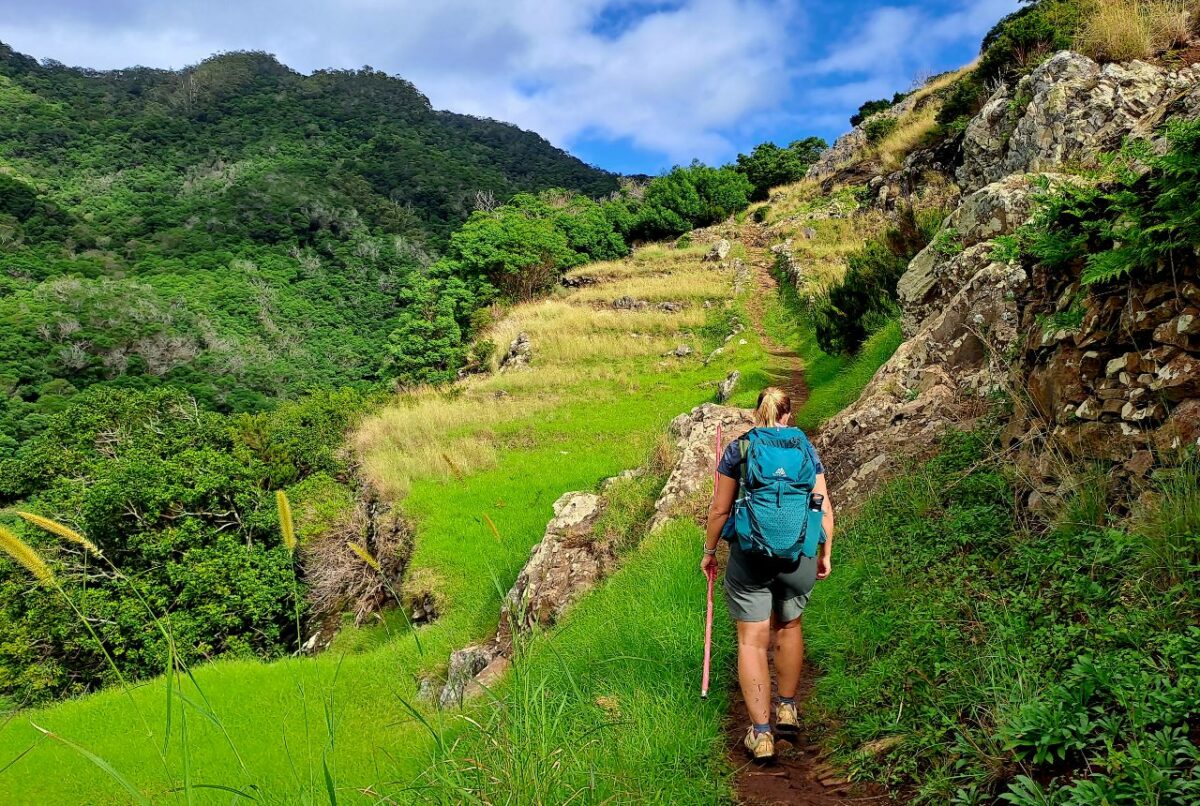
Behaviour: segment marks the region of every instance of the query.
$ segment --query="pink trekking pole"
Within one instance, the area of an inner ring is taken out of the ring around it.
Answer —
[[[707,602],[701,694],[702,699],[707,699],[710,679],[711,649],[713,614],[713,597],[716,574],[715,568],[709,568],[706,573],[707,581]],[[716,435],[716,464],[719,465],[722,436],[722,425],[718,423]],[[714,486],[718,477],[716,466],[714,466]]]
[[[703,668],[701,694],[702,699],[707,699],[709,687],[710,675],[712,627],[713,621],[713,598],[714,584],[716,577],[716,570],[710,568],[706,574],[707,578],[707,607],[704,646]]]

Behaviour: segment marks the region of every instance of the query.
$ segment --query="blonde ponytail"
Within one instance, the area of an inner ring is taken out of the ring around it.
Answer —
[[[769,387],[760,392],[754,417],[756,427],[762,427],[767,428],[774,427],[792,411],[792,402],[789,395],[782,389],[775,387]]]

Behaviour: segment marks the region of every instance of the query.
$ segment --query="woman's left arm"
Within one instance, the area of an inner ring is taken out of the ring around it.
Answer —
[[[738,481],[719,472],[708,515],[704,546],[705,552],[701,562],[701,570],[707,573],[709,568],[716,570],[717,564],[715,553],[724,526],[730,514],[738,488]]]
[[[831,557],[834,538],[834,514],[832,502],[829,496],[826,481],[826,476],[822,473],[817,476],[813,491],[823,496],[824,498],[822,523],[826,538],[818,555],[817,579],[822,580],[828,578],[831,572]]]

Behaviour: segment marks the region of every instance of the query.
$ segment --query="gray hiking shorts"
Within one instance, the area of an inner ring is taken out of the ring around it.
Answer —
[[[774,615],[778,623],[791,622],[802,615],[816,581],[817,559],[801,556],[797,562],[746,554],[733,542],[723,585],[729,611],[734,620],[742,622],[764,622]]]

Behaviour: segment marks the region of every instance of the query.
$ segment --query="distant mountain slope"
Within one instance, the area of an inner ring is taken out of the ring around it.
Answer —
[[[0,154],[20,164],[43,169],[62,180],[73,171],[120,172],[155,166],[192,176],[220,163],[282,155],[300,158],[313,173],[306,178],[326,180],[360,202],[375,195],[364,214],[372,225],[391,223],[399,207],[408,226],[442,240],[470,211],[476,190],[489,191],[502,201],[516,192],[561,187],[599,196],[617,188],[614,175],[591,167],[534,134],[505,123],[433,110],[427,98],[408,82],[365,67],[356,71],[320,71],[304,77],[265,53],[243,52],[218,55],[182,72],[142,68],[101,72],[37,62],[0,43],[0,75],[7,79],[5,95],[21,93],[24,102],[7,97],[0,126]]]
[[[477,192],[502,202],[518,192],[563,188],[598,197],[617,188],[616,176],[586,165],[538,136],[504,123],[436,111],[411,83],[368,68],[301,75],[264,53],[230,53],[178,72],[145,68],[100,72],[39,62],[0,46],[0,448],[22,442],[79,389],[97,384],[147,389],[165,383],[182,386],[208,407],[237,411],[264,408],[275,398],[315,387],[376,380],[414,272],[427,266],[475,205]]]

